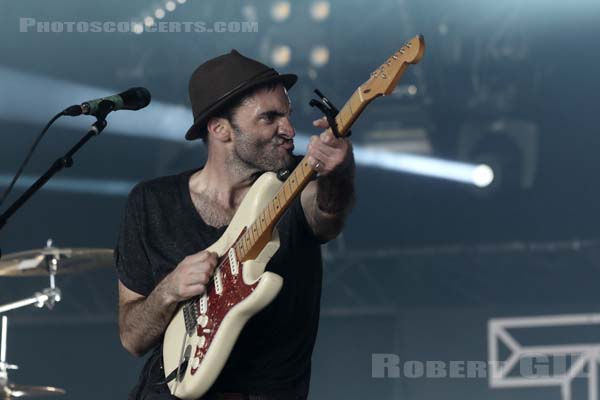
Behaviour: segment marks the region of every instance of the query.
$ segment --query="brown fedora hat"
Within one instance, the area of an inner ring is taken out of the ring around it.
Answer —
[[[189,93],[194,119],[194,123],[185,136],[187,140],[194,140],[203,136],[206,132],[206,124],[209,118],[221,110],[231,102],[245,94],[251,89],[262,84],[279,81],[289,90],[297,80],[297,76],[293,74],[280,74],[273,69],[257,61],[241,55],[238,51],[233,50],[229,53],[222,55],[207,61],[198,67],[191,76],[189,84]]]

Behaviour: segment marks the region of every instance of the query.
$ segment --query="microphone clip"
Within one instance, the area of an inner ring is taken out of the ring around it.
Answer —
[[[83,112],[85,114],[89,114],[94,116],[100,121],[104,121],[109,113],[115,109],[115,105],[112,101],[106,100],[102,100],[104,101],[99,102],[95,111],[93,112],[89,112],[91,111],[90,107],[88,103],[84,103],[82,106]]]
[[[68,116],[91,115],[97,117],[98,120],[105,120],[107,115],[115,109],[115,106],[113,102],[109,100],[104,100],[99,102],[93,110],[88,102],[83,103],[80,105],[73,105],[69,107],[62,111],[62,114]]]

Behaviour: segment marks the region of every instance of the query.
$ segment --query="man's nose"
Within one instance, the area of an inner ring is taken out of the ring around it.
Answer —
[[[279,133],[283,134],[292,138],[295,136],[295,130],[293,126],[289,117],[283,117],[285,118],[281,118],[281,122],[279,128]]]

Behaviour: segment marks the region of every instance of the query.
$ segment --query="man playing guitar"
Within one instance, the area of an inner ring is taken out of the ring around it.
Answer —
[[[115,254],[119,284],[119,322],[121,342],[127,351],[138,357],[152,351],[130,399],[174,399],[167,386],[161,355],[161,340],[180,302],[204,294],[218,261],[217,254],[205,250],[223,234],[251,186],[266,171],[292,170],[297,162],[293,154],[295,132],[290,120],[292,110],[287,91],[296,81],[296,75],[280,75],[275,70],[233,51],[200,64],[190,79],[189,91],[195,122],[186,135],[187,140],[202,138],[208,149],[207,161],[201,168],[141,183],[130,192]],[[309,165],[319,177],[309,183],[279,221],[278,227],[281,246],[265,268],[284,277],[283,287],[273,302],[249,320],[243,329],[219,377],[203,399],[304,399],[308,396],[310,361],[318,326],[322,271],[320,245],[338,235],[354,201],[354,163],[351,144],[347,139],[335,137],[329,129],[311,138],[307,151]],[[313,121],[315,128],[328,129],[327,119]]]

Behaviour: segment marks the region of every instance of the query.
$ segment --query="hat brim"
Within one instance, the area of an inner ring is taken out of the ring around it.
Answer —
[[[281,75],[271,76],[266,78],[249,82],[233,92],[221,98],[208,108],[201,113],[196,119],[185,135],[186,140],[195,140],[202,137],[206,131],[206,124],[209,118],[217,112],[219,111],[235,99],[241,97],[254,87],[272,82],[281,82],[288,91],[297,81],[297,75],[293,74],[283,74]]]

